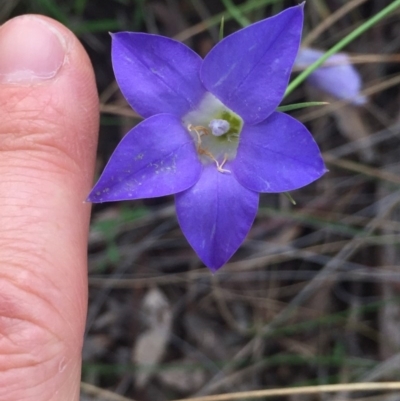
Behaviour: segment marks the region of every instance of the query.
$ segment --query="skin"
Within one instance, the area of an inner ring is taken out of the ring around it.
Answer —
[[[87,246],[90,206],[84,202],[92,185],[98,129],[98,100],[93,71],[88,57],[80,43],[70,31],[56,21],[40,16],[22,16],[9,21],[0,28],[0,50],[10,42],[10,35],[16,36],[15,45],[31,38],[38,21],[53,32],[64,45],[65,58],[53,76],[49,74],[35,79],[3,76],[0,81],[0,400],[70,401],[79,400],[81,353],[87,306]],[[9,63],[19,63],[18,58],[37,58],[36,41],[29,46],[31,50],[0,61],[0,71],[11,71]],[[47,56],[45,62],[57,67],[57,61],[51,58],[61,55],[55,51],[46,51],[47,47],[43,45],[41,52]],[[29,32],[21,39],[16,32],[23,33],[26,28]]]

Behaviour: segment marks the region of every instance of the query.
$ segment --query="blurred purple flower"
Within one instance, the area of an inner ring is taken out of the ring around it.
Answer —
[[[353,67],[346,53],[337,53],[327,59],[323,65],[310,74],[307,80],[311,85],[340,100],[347,100],[356,105],[361,105],[366,103],[366,97],[360,94],[362,87],[362,82],[359,72]],[[309,48],[301,48],[295,61],[295,67],[305,69],[319,59],[325,52]]]
[[[178,221],[187,239],[204,263],[214,272],[221,267],[233,254],[244,240],[254,220],[258,207],[259,192],[275,193],[289,191],[302,187],[321,177],[326,170],[318,147],[309,132],[300,122],[285,114],[275,111],[283,97],[300,43],[303,18],[303,6],[296,6],[271,18],[258,22],[227,37],[217,44],[203,60],[184,44],[158,35],[124,32],[113,35],[112,56],[115,75],[122,92],[131,106],[146,119],[131,130],[120,143],[88,198],[91,203],[157,197],[175,194]]]

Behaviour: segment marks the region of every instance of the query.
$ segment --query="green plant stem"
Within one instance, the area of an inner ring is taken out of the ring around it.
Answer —
[[[359,26],[358,28],[353,31],[341,40],[334,46],[329,50],[320,58],[301,73],[289,84],[285,93],[285,97],[289,94],[303,82],[311,73],[325,62],[328,58],[342,49],[351,42],[393,11],[400,6],[400,0],[395,0],[389,5],[383,9],[373,17]]]

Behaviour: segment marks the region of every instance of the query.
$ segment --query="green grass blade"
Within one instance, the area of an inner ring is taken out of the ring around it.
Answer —
[[[232,0],[222,0],[222,2],[229,13],[242,27],[246,27],[252,23],[244,16],[243,15],[241,10],[234,4],[233,4]]]
[[[400,0],[396,0],[386,7],[370,19],[362,24],[356,29],[349,34],[329,50],[320,58],[301,73],[289,84],[286,90],[285,95],[286,96],[292,92],[296,88],[315,70],[319,67],[331,56],[341,50],[359,36],[365,32],[374,25],[381,20],[387,16],[397,8],[400,7]]]
[[[330,104],[327,102],[304,102],[302,103],[297,103],[288,105],[280,106],[277,109],[277,111],[285,112],[309,107],[320,106]]]

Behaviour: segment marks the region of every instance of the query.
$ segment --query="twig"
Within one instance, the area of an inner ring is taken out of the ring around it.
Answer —
[[[378,391],[376,390],[389,391],[400,390],[400,382],[387,382],[385,383],[354,383],[329,385],[309,386],[294,388],[287,388],[247,391],[224,394],[193,398],[180,399],[175,401],[225,401],[249,398],[257,398],[281,396],[305,394],[314,394],[349,391],[347,392],[366,391]]]
[[[302,46],[308,46],[319,37],[319,35],[354,8],[360,5],[367,0],[354,0],[344,4],[343,6],[333,13],[327,18],[323,20],[320,24],[307,35],[303,41]]]
[[[127,398],[111,391],[103,389],[89,383],[81,382],[81,390],[87,394],[102,398],[109,401],[135,401],[135,400],[131,398]]]

